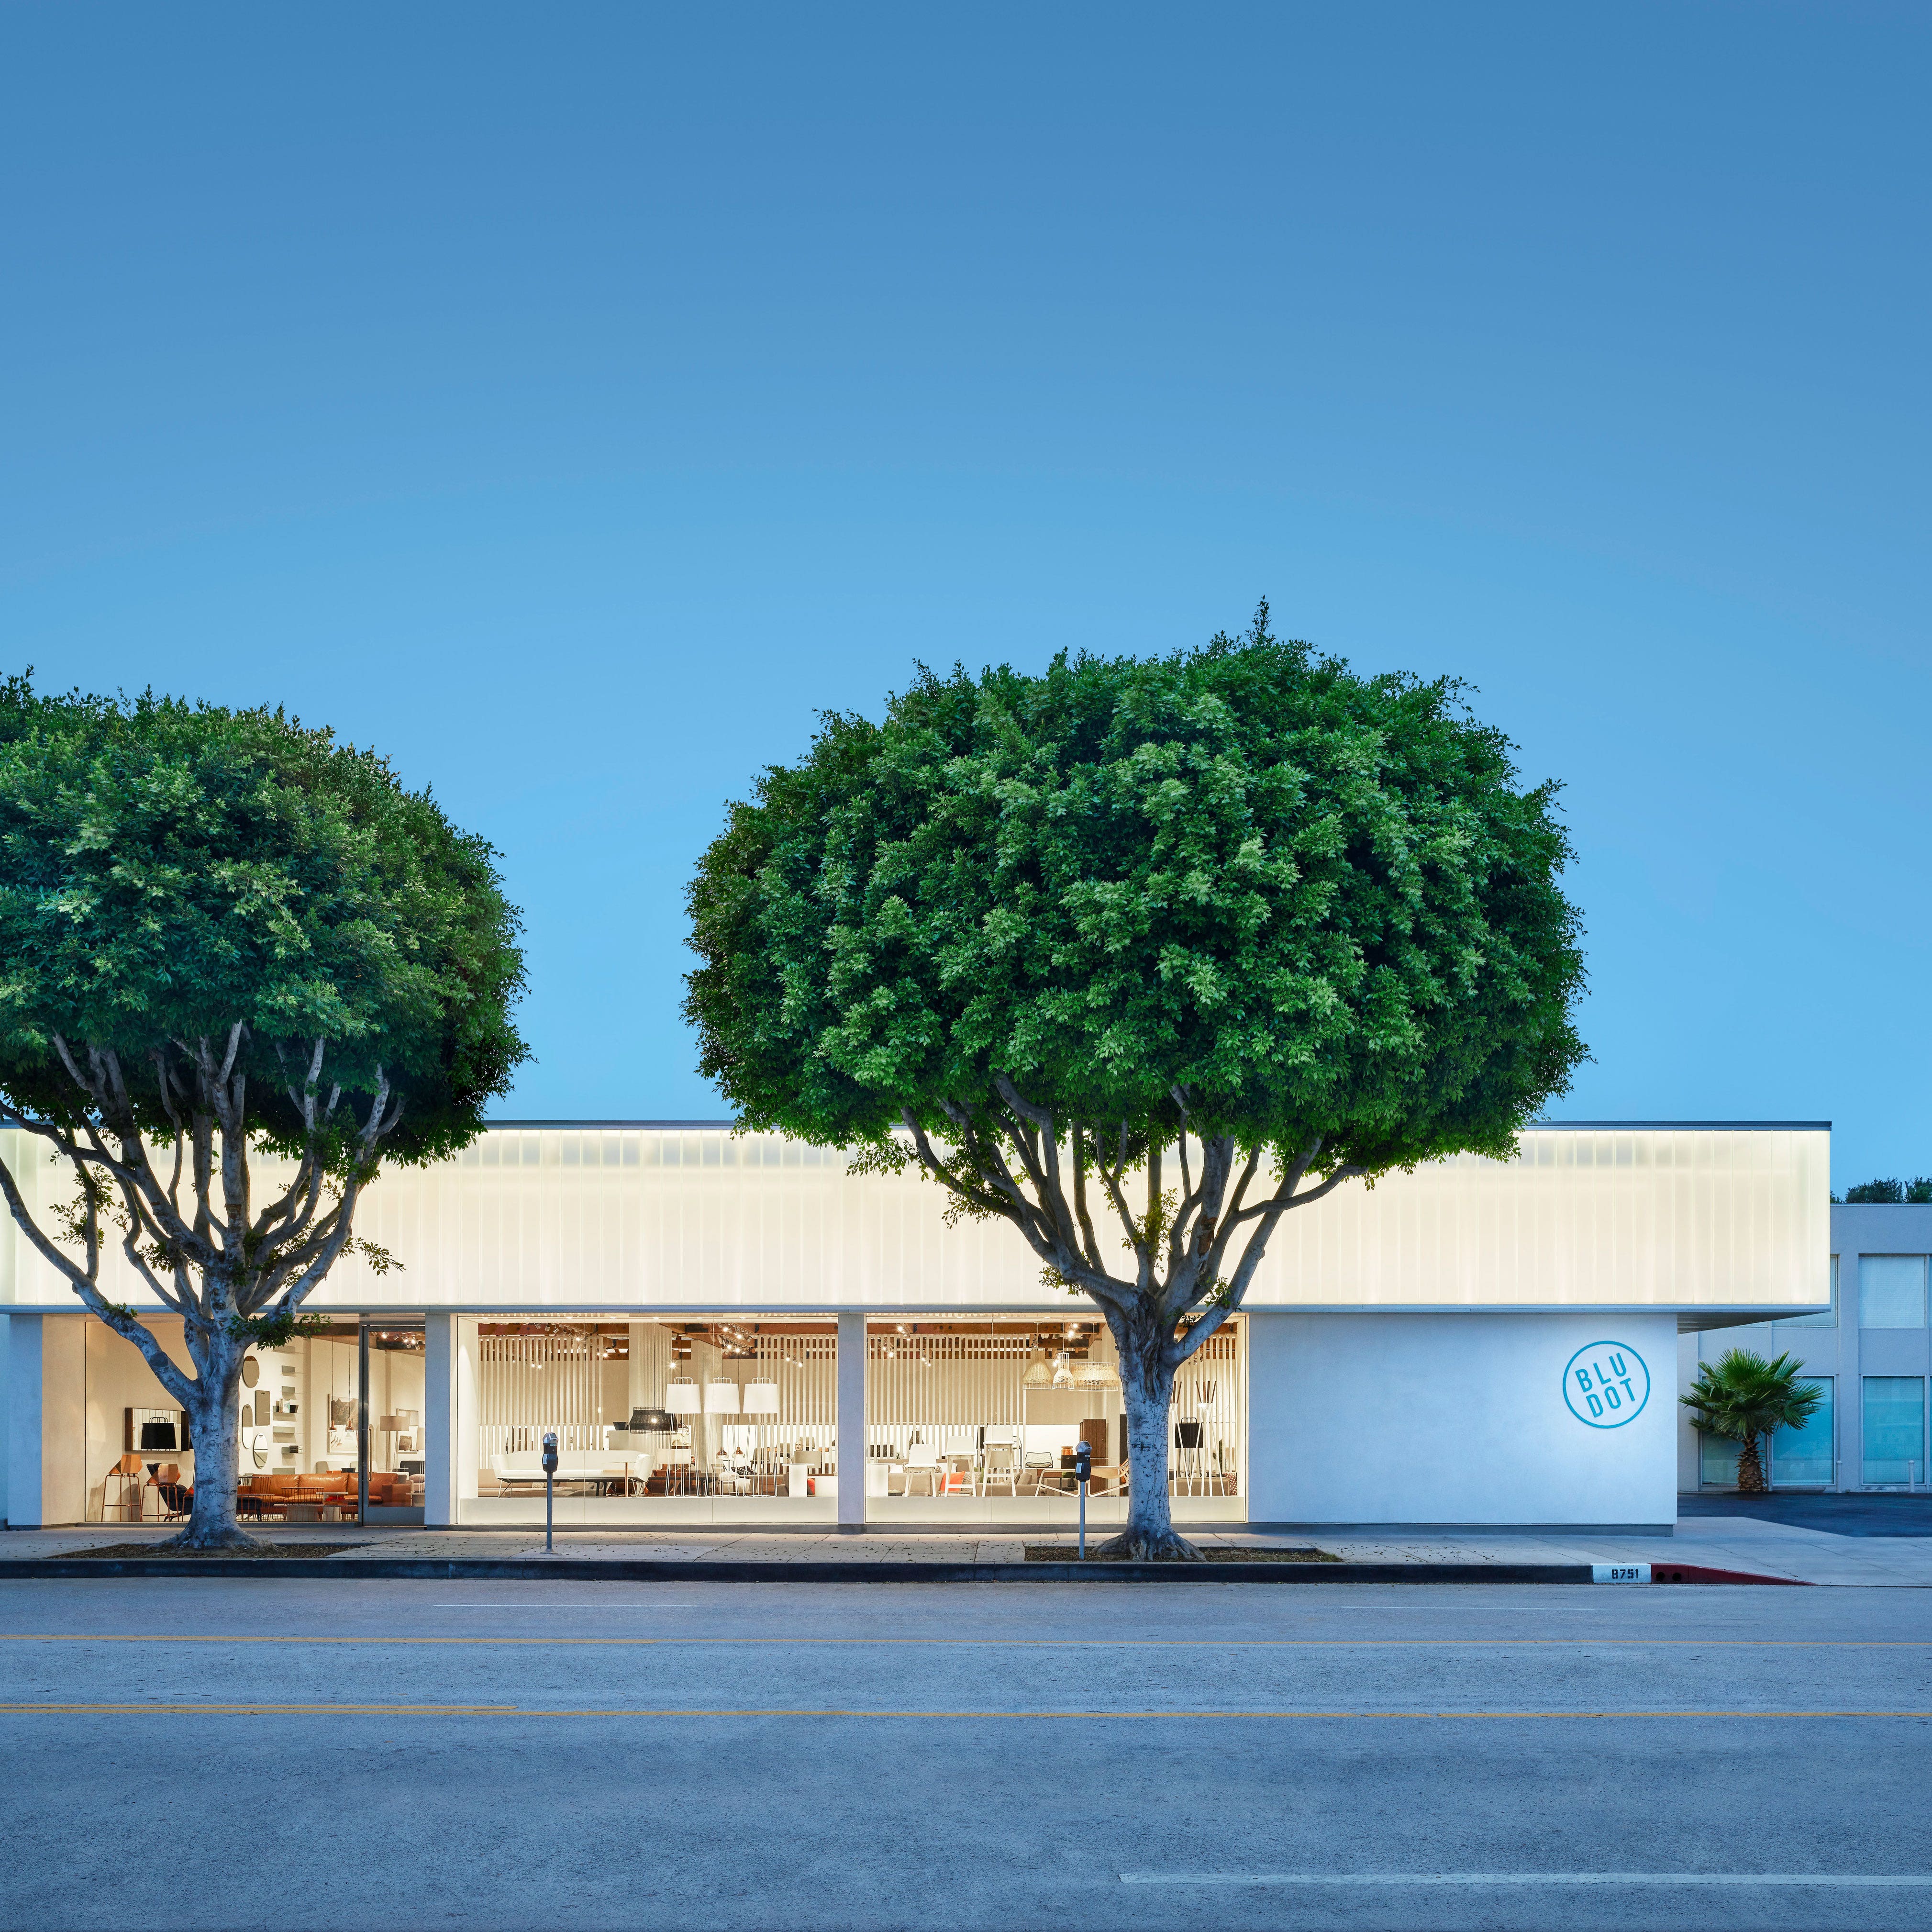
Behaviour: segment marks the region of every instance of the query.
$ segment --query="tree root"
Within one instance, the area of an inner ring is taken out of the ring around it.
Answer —
[[[191,1523],[176,1534],[156,1546],[157,1553],[216,1554],[230,1552],[256,1553],[271,1547],[232,1524],[220,1528],[197,1531]]]
[[[1198,1547],[1173,1531],[1149,1531],[1132,1528],[1100,1545],[1093,1554],[1094,1560],[1169,1562],[1204,1562],[1206,1559]]]

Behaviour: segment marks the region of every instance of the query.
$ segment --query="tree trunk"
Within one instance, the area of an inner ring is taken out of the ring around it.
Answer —
[[[1742,1494],[1766,1494],[1768,1488],[1764,1476],[1756,1436],[1747,1438],[1741,1447],[1738,1464],[1738,1489]]]
[[[188,1525],[163,1547],[194,1550],[254,1549],[261,1546],[238,1525],[236,1511],[239,1430],[237,1393],[247,1341],[220,1328],[206,1336],[190,1339],[189,1347],[198,1372],[188,1409],[194,1457],[194,1479],[191,1512]]]
[[[1095,1554],[1100,1559],[1203,1561],[1198,1549],[1176,1533],[1172,1525],[1168,1486],[1169,1421],[1174,1375],[1170,1327],[1149,1321],[1129,1329],[1125,1318],[1108,1315],[1118,1351],[1129,1450],[1129,1519],[1126,1531],[1100,1545]]]

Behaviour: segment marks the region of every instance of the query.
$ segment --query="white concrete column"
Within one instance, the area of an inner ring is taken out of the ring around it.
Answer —
[[[838,1524],[841,1531],[856,1532],[862,1529],[866,1518],[866,1322],[863,1313],[840,1313],[837,1318],[836,1364],[836,1433]]]
[[[13,1528],[38,1527],[43,1522],[42,1454],[43,1424],[42,1381],[43,1317],[16,1315],[8,1317],[6,1519]]]
[[[456,1523],[456,1424],[454,1316],[446,1312],[430,1312],[425,1315],[424,1439],[425,1526],[448,1527]]]
[[[460,1504],[476,1499],[478,1493],[478,1430],[480,1418],[478,1388],[478,1323],[474,1317],[459,1316],[454,1320],[455,1362],[453,1402],[454,1446],[456,1520],[460,1520]]]

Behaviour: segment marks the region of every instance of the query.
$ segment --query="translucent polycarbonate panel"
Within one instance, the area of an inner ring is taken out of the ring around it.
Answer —
[[[1862,1328],[1924,1328],[1927,1324],[1927,1257],[1922,1255],[1866,1255],[1859,1257],[1859,1324]]]
[[[1774,1486],[1828,1484],[1834,1480],[1835,1461],[1834,1378],[1809,1376],[1805,1379],[1818,1385],[1820,1400],[1802,1429],[1780,1429],[1771,1438],[1771,1479]]]
[[[1039,1260],[1006,1223],[944,1224],[945,1195],[916,1172],[853,1177],[839,1152],[715,1128],[494,1129],[458,1158],[431,1168],[386,1170],[362,1199],[356,1231],[386,1248],[400,1266],[379,1277],[358,1257],[340,1261],[312,1305],[335,1309],[835,1309],[1064,1310],[1064,1293],[1041,1281]],[[1463,1156],[1340,1188],[1280,1222],[1246,1303],[1253,1309],[1806,1309],[1821,1302],[1828,1262],[1828,1134],[1815,1129],[1537,1128],[1526,1131],[1514,1161]],[[64,1307],[70,1295],[57,1272],[16,1235],[0,1223],[0,1300]],[[48,1205],[64,1190],[38,1146],[11,1133],[0,1149],[31,1197]],[[104,1263],[102,1287],[118,1300],[146,1300],[117,1251]],[[263,1161],[254,1176],[258,1203],[275,1184],[276,1167]]]
[[[1862,1480],[1866,1484],[1916,1484],[1924,1477],[1924,1378],[1918,1377],[1864,1377],[1862,1384]]]
[[[1840,1257],[1836,1254],[1829,1257],[1828,1291],[1831,1307],[1816,1314],[1789,1318],[1780,1325],[1787,1326],[1832,1327],[1837,1326],[1838,1320]]]

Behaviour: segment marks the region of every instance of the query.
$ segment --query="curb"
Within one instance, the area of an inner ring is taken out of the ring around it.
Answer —
[[[1342,1563],[1167,1564],[995,1563],[876,1561],[626,1561],[561,1557],[510,1559],[215,1558],[91,1559],[77,1557],[0,1560],[0,1579],[110,1577],[316,1578],[320,1579],[521,1580],[901,1584],[1012,1583],[1589,1585],[1600,1579],[1589,1564]],[[1651,1574],[1618,1576],[1616,1582],[1785,1585],[1796,1580],[1682,1564],[1642,1566]]]

